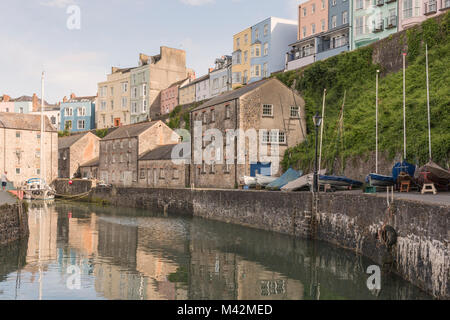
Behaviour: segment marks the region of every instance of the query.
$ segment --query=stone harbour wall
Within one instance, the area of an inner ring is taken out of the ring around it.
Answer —
[[[27,206],[22,204],[16,204],[10,205],[7,204],[0,206],[0,245],[4,245],[17,240],[22,239],[27,237],[29,233],[28,225],[28,221]]]
[[[450,298],[449,272],[450,268],[448,220],[450,206],[396,199],[388,212],[386,197],[353,193],[329,193],[320,195],[317,210],[312,210],[313,198],[311,193],[305,192],[292,193],[236,190],[121,188],[95,188],[91,194],[91,198],[102,199],[115,206],[141,208],[162,212],[195,216],[289,235],[301,238],[312,238],[329,242],[367,257],[374,261],[377,265],[388,268],[435,297],[442,299]],[[389,250],[377,234],[383,226],[390,226],[395,229],[397,241]]]

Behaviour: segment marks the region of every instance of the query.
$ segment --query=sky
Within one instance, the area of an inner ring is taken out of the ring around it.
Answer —
[[[126,67],[137,66],[139,52],[151,55],[159,54],[160,45],[187,50],[187,67],[193,68],[198,76],[206,74],[209,67],[213,66],[216,58],[226,54],[231,55],[234,34],[271,16],[297,20],[297,5],[306,0],[0,0],[0,95],[7,94],[14,98],[23,95],[41,94],[41,73],[45,69],[45,99],[53,104],[73,92],[78,96],[96,95],[97,91],[97,83],[106,80],[106,74],[110,73],[111,66]],[[79,8],[79,28],[68,28],[67,24],[74,26],[74,11],[67,12],[74,4]]]

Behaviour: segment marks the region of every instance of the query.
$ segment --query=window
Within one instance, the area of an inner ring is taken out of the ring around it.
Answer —
[[[298,118],[299,116],[299,107],[297,106],[291,106],[290,109],[290,117],[293,118]]]
[[[80,107],[82,108],[78,108],[78,116],[86,116],[86,111],[85,107]]]
[[[35,152],[35,156],[36,158],[40,158],[40,150],[36,150]]]
[[[259,30],[257,27],[255,30],[255,38],[256,40],[259,39]]]
[[[112,110],[114,110],[114,101],[112,100],[110,101],[111,109]]]
[[[227,86],[228,82],[228,78],[227,76],[223,76],[222,79],[222,86],[225,87]]]
[[[207,124],[207,117],[206,112],[203,112],[202,115],[202,120],[203,124]]]
[[[215,172],[215,162],[211,162],[210,170],[210,174],[214,174]]]
[[[307,32],[305,25],[302,29],[303,29],[302,32],[303,30],[302,34],[303,32],[303,37],[306,37],[307,33]]]
[[[132,108],[131,112],[133,113],[137,113],[137,102],[133,101],[131,104]]]
[[[268,34],[269,29],[269,25],[267,23],[264,27],[264,36],[267,36]]]
[[[110,88],[111,96],[115,95],[114,94],[114,87],[112,87]]]
[[[348,22],[348,12],[346,11],[345,10],[342,14],[342,22],[343,24],[347,24]]]
[[[233,58],[233,65],[236,65],[241,64],[241,52],[239,51],[235,52],[233,54],[232,60]]]
[[[66,120],[65,123],[65,129],[67,130],[71,130],[72,128],[72,121],[70,120]]]
[[[356,0],[356,10],[364,9],[363,8],[363,1],[365,0]]]
[[[322,19],[321,22],[321,31],[325,31],[325,19]]]
[[[260,65],[254,65],[253,67],[252,65],[251,76],[252,77],[259,77],[260,75]]]
[[[322,4],[321,8],[324,9],[325,9],[325,0],[322,0],[321,3]]]
[[[273,116],[273,105],[269,104],[263,104],[263,116]]]
[[[127,82],[123,82],[122,85],[122,93],[126,93],[128,90],[128,84]]]
[[[241,73],[239,72],[234,72],[233,75],[233,83],[241,83]]]
[[[20,174],[21,172],[21,168],[16,168],[16,174]]]
[[[145,169],[140,169],[140,178],[141,180],[145,179]]]
[[[127,108],[127,97],[122,97],[122,108]]]
[[[225,119],[230,119],[231,115],[231,109],[230,105],[226,105],[225,108]]]
[[[336,0],[332,0],[332,6],[335,6],[336,4]]]
[[[19,113],[24,113],[24,108],[22,107],[19,108]]]
[[[331,21],[331,28],[335,28],[337,24],[337,17],[334,15],[333,14]]]
[[[100,89],[101,95],[102,97],[106,97],[107,93],[107,86],[105,86],[101,87],[101,91]]]
[[[219,87],[219,78],[218,80],[217,78],[213,80],[213,86],[212,86],[214,90],[217,90]]]
[[[173,168],[173,178],[174,180],[178,180],[179,178],[179,171],[175,168]]]
[[[248,42],[248,34],[245,34],[244,37],[244,43],[247,44]]]
[[[240,38],[237,38],[236,41],[236,47],[239,48],[240,48]]]
[[[65,108],[65,116],[71,116],[73,115],[73,111],[72,108]]]
[[[78,129],[85,129],[85,120],[78,120],[78,121],[77,125]]]
[[[244,54],[244,62],[247,63],[248,59],[248,51],[245,51]]]
[[[142,112],[145,113],[147,112],[147,100],[143,100],[142,103]]]
[[[268,71],[268,65],[269,64],[265,63],[263,65],[263,77],[266,78],[269,76]]]
[[[224,167],[224,173],[229,174],[230,172],[230,168],[231,166],[227,161]]]
[[[159,179],[165,179],[165,175],[164,168],[160,168],[159,175]]]
[[[315,12],[315,7],[316,9],[315,4],[312,4],[312,6],[311,11],[313,15]]]
[[[40,168],[37,168],[36,170],[36,174],[39,175],[40,175]]]
[[[270,130],[272,131],[265,131],[262,137],[263,139],[263,143],[269,143],[276,144],[280,143],[282,144],[286,143],[286,136],[284,132],[279,131],[275,130]]]
[[[305,8],[303,8],[303,16],[306,16],[307,14],[307,9]]]
[[[39,139],[41,138],[41,134],[39,132],[37,135],[36,133],[36,138]]]
[[[403,16],[405,19],[410,18],[413,16],[413,10],[412,6],[413,0],[403,0]]]
[[[248,71],[246,70],[245,69],[244,74],[243,83],[246,84],[248,80]]]
[[[132,96],[132,98],[137,98],[138,94],[137,87],[133,87]]]
[[[279,143],[286,143],[286,137],[284,132],[279,132],[278,138]]]
[[[356,17],[355,22],[356,27],[355,28],[355,36],[362,35],[364,30],[363,29],[363,17]]]
[[[145,96],[143,97],[147,96],[147,85],[145,84],[143,84],[142,89],[142,96]]]
[[[103,112],[106,108],[106,101],[101,101],[101,110],[103,110]]]
[[[269,47],[267,42],[265,43],[264,44],[264,56],[267,56],[268,55],[268,51]]]
[[[215,122],[215,111],[213,108],[211,111],[211,122]]]
[[[311,34],[315,34],[316,31],[315,24],[312,24],[311,27]]]

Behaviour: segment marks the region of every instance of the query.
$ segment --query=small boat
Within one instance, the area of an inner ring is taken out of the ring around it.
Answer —
[[[277,179],[278,179],[278,177],[266,176],[260,174],[256,174],[256,184],[264,187],[271,183]]]
[[[310,173],[290,182],[281,188],[282,191],[290,192],[292,191],[296,191],[301,189],[312,185],[313,183],[314,173]],[[321,171],[320,169],[319,175],[323,175],[326,173],[326,169],[322,169]]]
[[[333,187],[338,188],[360,187],[364,184],[362,182],[347,178],[348,177],[338,176],[319,175],[319,185],[329,184]]]
[[[244,183],[244,185],[251,187],[255,187],[256,185],[256,179],[255,177],[245,176],[243,177]]]
[[[444,169],[432,161],[431,161],[419,169],[418,168],[417,177],[422,184],[426,183],[424,175],[420,175],[421,172],[426,173],[426,178],[435,184],[439,188],[448,188],[450,184],[450,171]]]
[[[370,184],[372,186],[381,186],[379,187],[387,186],[391,186],[395,184],[395,181],[393,177],[374,173],[370,173],[366,178],[366,182]]]
[[[301,170],[297,171],[291,168],[289,168],[283,175],[270,183],[266,186],[266,189],[271,190],[279,190],[284,186],[290,182],[297,179],[301,176],[303,172]]]
[[[24,194],[24,198],[28,200],[50,200],[54,199],[56,194],[55,190],[48,185],[45,181],[39,178],[33,178],[26,181],[22,189]]]
[[[405,161],[401,162],[399,162],[395,164],[392,170],[392,176],[395,182],[397,179],[400,173],[402,172],[407,173],[410,177],[414,177],[415,172],[416,170],[416,166],[409,163]]]

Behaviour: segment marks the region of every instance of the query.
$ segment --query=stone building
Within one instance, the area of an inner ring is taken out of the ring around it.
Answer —
[[[100,138],[90,132],[75,134],[70,136],[64,137],[58,139],[58,178],[67,178],[80,177],[80,166],[99,157],[99,144]]]
[[[143,154],[160,146],[179,142],[179,136],[165,124],[161,121],[153,121],[151,122],[145,122],[124,126],[118,128],[103,138],[100,142],[99,167],[100,180],[106,183],[112,184],[129,186],[138,182],[138,160]]]
[[[51,124],[48,118],[44,116],[45,132],[41,136],[41,119],[40,115],[9,113],[0,113],[0,172],[8,171],[7,177],[17,187],[30,178],[39,178],[41,174],[41,139],[44,139],[45,163],[45,172],[43,172],[43,178],[49,183],[57,178],[58,170],[58,134],[55,128]]]
[[[255,176],[257,172],[275,176],[280,175],[279,164],[287,148],[293,147],[304,141],[306,133],[305,108],[305,103],[303,99],[297,92],[293,91],[277,79],[273,78],[252,83],[242,88],[226,93],[214,98],[191,111],[191,128],[192,144],[190,181],[195,187],[216,188],[233,188],[239,184],[243,176]],[[232,141],[227,142],[226,135],[240,129],[246,132],[251,129],[255,129],[258,141],[257,145],[249,146],[249,140],[245,138],[245,145],[244,150],[238,149],[238,145]],[[213,144],[206,141],[205,132],[209,129],[218,129],[223,136],[223,149],[218,141]],[[205,161],[203,155],[207,147],[215,161]],[[256,149],[257,159],[251,157],[249,152]],[[237,163],[237,157],[240,153],[244,159]],[[234,160],[227,151],[231,149],[234,153]],[[267,157],[262,157],[265,148],[267,148]],[[201,133],[195,126],[201,123]],[[278,155],[274,152],[277,146],[279,150]],[[274,150],[272,155],[272,146]]]
[[[96,158],[81,165],[80,166],[80,170],[81,178],[94,179],[99,179],[98,171],[99,165],[99,157],[96,157]]]
[[[139,158],[139,185],[143,187],[162,188],[183,188],[189,186],[189,154],[184,153],[180,154],[176,154],[176,149],[173,149],[179,144],[171,144],[169,145],[161,146],[144,154],[143,156]]]

